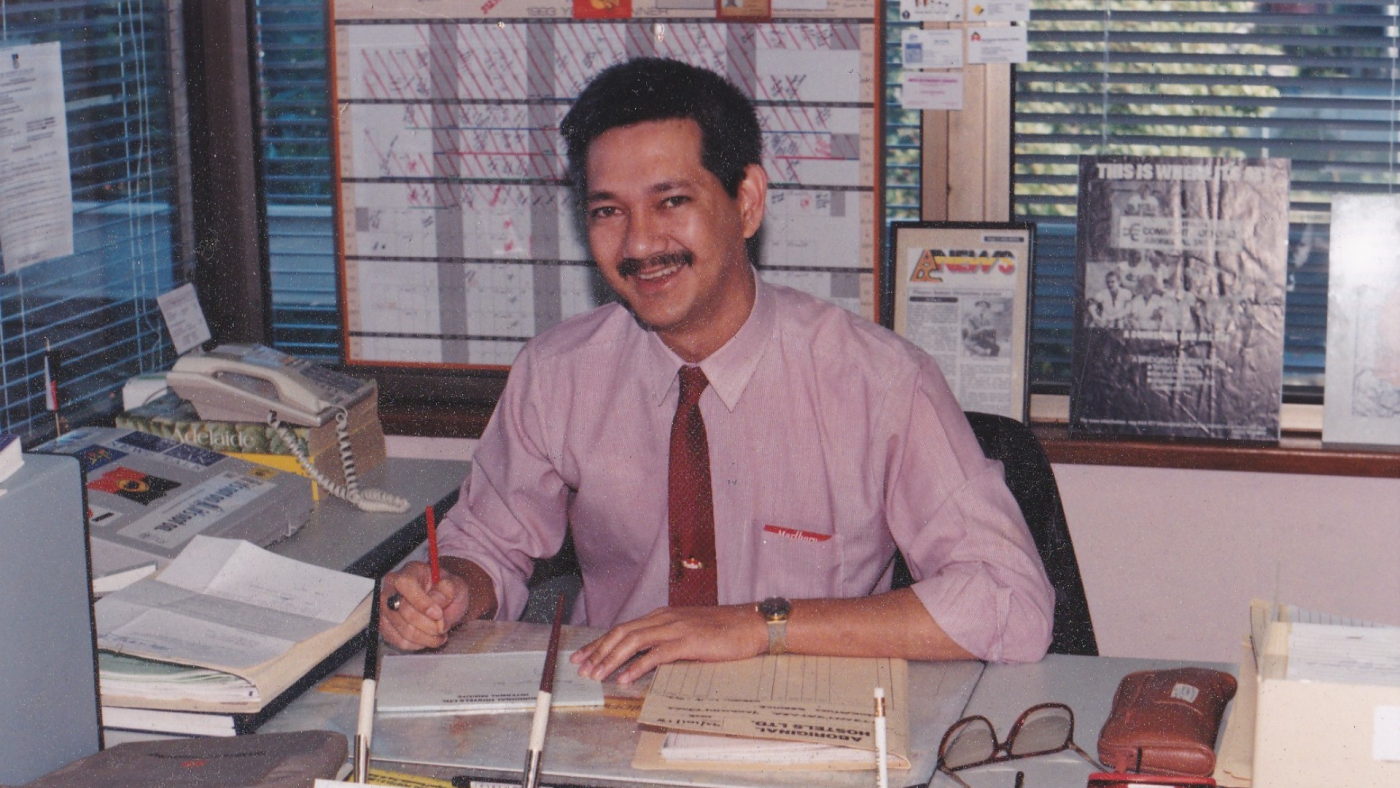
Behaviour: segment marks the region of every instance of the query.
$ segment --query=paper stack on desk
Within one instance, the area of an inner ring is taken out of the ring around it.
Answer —
[[[839,770],[876,768],[873,689],[883,686],[887,700],[888,767],[909,769],[908,668],[904,660],[781,655],[721,663],[676,663],[658,668],[638,721],[654,729],[642,732],[633,766],[640,769],[799,769]]]
[[[1237,698],[1236,715],[1252,703],[1255,707],[1251,783],[1262,788],[1310,788],[1321,785],[1345,785],[1351,788],[1400,785],[1400,628],[1315,613],[1284,605],[1275,608],[1259,601],[1252,604],[1250,646],[1241,673],[1241,697]],[[1231,746],[1232,731],[1227,730],[1223,751]],[[1254,668],[1255,678],[1251,683],[1245,667]],[[1240,785],[1242,780],[1223,780],[1221,784]]]
[[[310,483],[305,478],[243,461],[206,449],[127,429],[93,427],[75,430],[38,447],[41,452],[76,456],[85,475],[92,567],[96,589],[103,592],[120,585],[118,579],[134,582],[154,567],[164,567],[198,534],[235,539],[266,545],[295,533],[309,519],[313,505]]]
[[[463,654],[403,654],[387,656],[382,661],[378,690],[377,714],[388,717],[430,716],[533,711],[543,671],[545,651],[515,652]],[[559,653],[552,700],[553,707],[600,707],[605,704],[601,682],[581,677],[568,661],[571,652]]]
[[[360,644],[354,638],[368,626],[373,581],[278,556],[246,542],[197,536],[163,572],[106,596],[95,605],[104,724],[109,727],[207,735],[231,735],[250,731],[297,692],[334,668]]]

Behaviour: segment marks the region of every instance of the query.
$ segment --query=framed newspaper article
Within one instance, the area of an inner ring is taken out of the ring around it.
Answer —
[[[1030,290],[1035,225],[1023,222],[894,222],[889,230],[890,269],[894,287],[893,329],[934,357],[963,409],[996,414],[1025,421],[1028,416],[1028,389]]]

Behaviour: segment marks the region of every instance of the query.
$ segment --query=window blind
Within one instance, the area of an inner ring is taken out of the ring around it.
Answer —
[[[328,363],[341,361],[332,211],[332,165],[329,135],[325,0],[257,0],[254,33],[258,50],[256,79],[261,140],[261,157],[272,297],[272,345],[287,352]]]
[[[1133,2],[1094,0],[1036,0],[1030,25],[1031,61],[1017,68],[1015,218],[1038,223],[1032,384],[1040,391],[1065,389],[1068,379],[1073,290],[1075,170],[1079,154],[1285,156],[1294,162],[1285,372],[1290,391],[1307,397],[1321,382],[1325,334],[1327,229],[1330,194],[1345,191],[1389,191],[1396,183],[1395,7],[1377,3]],[[259,94],[273,289],[274,343],[291,351],[332,361],[338,358],[332,234],[323,3],[319,0],[258,0]],[[917,218],[919,212],[920,118],[899,107],[899,4],[888,3],[886,34],[885,181],[886,219]]]
[[[1068,383],[1074,273],[1074,224],[1077,158],[1082,154],[1283,157],[1292,161],[1284,384],[1294,400],[1320,393],[1324,363],[1329,206],[1333,193],[1387,193],[1395,189],[1397,141],[1396,6],[1382,3],[1204,2],[1125,0],[1037,0],[1029,27],[1030,61],[1016,70],[1015,213],[1038,226],[1032,380],[1043,390]]]
[[[155,297],[190,279],[179,239],[189,235],[175,230],[181,217],[171,105],[171,40],[178,36],[178,16],[160,0],[10,0],[0,6],[0,47],[61,41],[74,216],[74,254],[30,265],[0,276],[0,429],[25,435],[27,445],[53,436],[56,422],[44,405],[44,353],[47,345],[59,362],[58,387],[62,416],[71,424],[81,424],[120,409],[120,387],[131,375],[166,368],[174,357]]]

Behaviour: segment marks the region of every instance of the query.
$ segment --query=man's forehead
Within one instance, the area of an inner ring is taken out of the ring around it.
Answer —
[[[663,141],[679,156],[687,152],[694,152],[697,162],[702,151],[702,133],[698,124],[688,117],[645,121],[613,127],[601,133],[589,143],[585,159],[585,167],[591,172],[596,165],[598,149],[620,144],[629,147],[644,143],[658,144]]]
[[[617,196],[622,192],[660,193],[699,186],[709,173],[703,166],[699,127],[692,119],[651,121],[616,127],[602,134],[590,144],[586,160],[586,199],[594,200]]]

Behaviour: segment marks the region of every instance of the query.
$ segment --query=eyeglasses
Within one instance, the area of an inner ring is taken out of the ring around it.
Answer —
[[[999,742],[991,722],[983,716],[966,717],[953,724],[944,735],[939,747],[935,777],[938,772],[944,772],[964,788],[972,787],[956,775],[957,771],[999,762],[1050,754],[1071,750],[1099,769],[1105,768],[1073,742],[1074,712],[1066,705],[1059,703],[1043,703],[1025,710],[1015,722],[1004,742]]]

